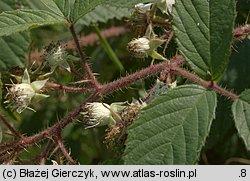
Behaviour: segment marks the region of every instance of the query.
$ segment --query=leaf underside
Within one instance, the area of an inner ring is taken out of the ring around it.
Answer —
[[[210,129],[211,123],[214,117],[217,100],[214,92],[206,90],[200,86],[192,85],[188,85],[186,86],[181,86],[168,91],[167,93],[157,97],[144,109],[129,129],[124,158],[125,164],[194,164],[198,159],[201,149],[204,144]]]

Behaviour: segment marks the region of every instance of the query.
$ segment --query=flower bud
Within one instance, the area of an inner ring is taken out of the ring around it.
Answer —
[[[84,128],[86,129],[98,126],[102,126],[106,125],[111,126],[115,124],[117,122],[113,119],[112,114],[112,112],[109,105],[104,103],[96,102],[92,102],[94,103],[88,103],[86,106],[85,112],[83,112],[79,113],[83,115],[85,119],[85,124],[88,126]]]
[[[33,111],[34,111],[32,108],[28,107],[31,102],[33,98],[45,98],[49,96],[37,93],[45,84],[47,81],[48,80],[35,81],[31,83],[30,82],[30,78],[27,69],[24,72],[23,78],[22,79],[22,83],[18,84],[13,84],[12,83],[11,88],[7,89],[8,91],[7,96],[6,94],[6,99],[5,103],[8,103],[11,108],[16,109],[17,112],[20,113],[27,108]]]
[[[162,45],[164,42],[165,41],[158,38],[155,38],[153,37],[149,39],[146,37],[140,37],[142,38],[135,39],[129,42],[127,46],[127,48],[130,53],[133,57],[140,58],[144,58],[148,57],[148,55],[152,57],[154,59],[165,60],[167,59],[162,56],[156,51],[158,47]]]
[[[52,72],[59,66],[65,69],[70,72],[70,67],[67,61],[68,57],[68,55],[67,53],[59,44],[55,45],[52,44],[47,48],[48,54],[45,58],[51,68],[51,72]]]
[[[148,53],[150,49],[150,44],[149,44],[150,42],[148,38],[144,37],[136,39],[135,39],[129,42],[127,46],[128,51],[132,54],[131,55],[137,58],[144,58],[148,56]]]

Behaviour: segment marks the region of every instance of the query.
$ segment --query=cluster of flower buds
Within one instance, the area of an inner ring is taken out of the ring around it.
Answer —
[[[11,107],[12,109],[16,109],[17,112],[20,113],[26,109],[26,108],[31,110],[34,111],[33,109],[29,107],[33,100],[40,100],[49,96],[39,93],[39,92],[44,86],[48,79],[44,80],[40,80],[32,82],[30,81],[30,77],[28,73],[27,69],[25,69],[22,79],[21,83],[17,84],[12,83],[10,88],[7,88],[6,100],[4,103],[8,104],[8,107]]]

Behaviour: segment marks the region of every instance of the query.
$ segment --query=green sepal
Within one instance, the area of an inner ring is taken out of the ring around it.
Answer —
[[[30,84],[30,77],[27,69],[25,69],[22,79],[22,83],[25,83]]]
[[[30,84],[31,86],[34,90],[36,92],[45,86],[45,85],[48,80],[49,79],[47,79],[43,80],[35,81]]]

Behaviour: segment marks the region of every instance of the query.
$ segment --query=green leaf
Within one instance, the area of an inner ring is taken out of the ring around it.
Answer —
[[[176,38],[181,54],[183,54],[187,61],[195,72],[203,78],[215,80],[220,78],[224,71],[227,65],[230,53],[231,40],[232,40],[235,15],[235,0],[219,0],[221,1],[213,0],[208,1],[192,0],[178,0],[174,6],[173,15],[173,21]]]
[[[0,36],[13,34],[14,33],[31,29],[36,27],[54,24],[65,23],[67,23],[66,22],[63,18],[59,16],[46,11],[38,10],[15,10],[11,11],[7,11],[0,14]]]
[[[240,136],[243,140],[245,144],[247,149],[250,150],[250,90],[248,90],[250,89],[246,90],[240,94],[240,98],[234,102],[232,106],[232,110],[235,122],[236,128]]]
[[[80,19],[79,20],[77,23],[78,24],[91,25],[89,24],[100,22],[106,22],[111,19],[113,19],[115,18],[119,20],[123,18],[123,17],[127,17],[130,16],[131,12],[128,8],[118,7],[111,6],[107,5],[100,5],[95,8],[95,9],[88,13]]]
[[[11,67],[17,66],[22,67],[24,67],[25,56],[28,51],[29,44],[29,40],[30,38],[28,33],[24,32],[25,33],[20,33],[14,34],[11,36],[4,37],[0,37],[0,45],[1,49],[0,54],[0,71],[7,70]]]
[[[120,0],[76,0],[73,6],[73,9],[71,15],[71,21],[75,22],[81,17],[85,15],[90,12],[99,5],[105,4],[106,6],[107,4],[109,5],[117,7],[127,8],[131,8],[135,5],[139,3],[150,2],[156,2],[152,0],[132,0],[128,1]]]
[[[1,49],[0,54],[0,71],[8,70],[11,67],[15,66],[24,67],[24,64],[25,56],[28,51],[29,44],[29,40],[30,38],[28,33],[17,33],[13,35],[6,37],[0,37],[0,45]],[[11,10],[15,7],[17,1],[13,0],[2,0],[4,1],[0,1],[0,12],[4,11]]]
[[[137,120],[136,119],[130,128],[129,128],[127,141],[124,158],[125,164],[194,164],[198,159],[201,149],[204,144],[209,132],[211,124],[215,114],[217,100],[215,92],[207,90],[200,86],[192,85],[188,85],[182,86],[167,91],[167,93],[155,98],[145,109],[143,109]]]
[[[210,131],[209,136],[206,141],[206,144],[205,149],[211,151],[212,149],[217,152],[224,154],[225,153],[220,151],[222,150],[218,150],[218,147],[223,148],[227,142],[229,142],[231,134],[234,134],[234,131],[231,131],[235,129],[233,117],[231,109],[232,101],[223,96],[219,96],[217,102],[216,117],[213,121]]]
[[[54,13],[62,17],[68,17],[70,12],[70,0],[41,0],[44,4],[46,6]]]
[[[131,0],[127,1],[121,0],[106,0],[105,3],[108,4],[113,5],[111,6],[122,7],[133,8],[136,4],[141,3],[150,3],[155,2],[159,2],[162,0]]]
[[[16,3],[14,0],[1,0],[0,3],[0,12],[5,11],[7,11],[12,10]]]
[[[71,15],[71,21],[75,22],[82,16],[83,16],[88,13],[92,10],[97,6],[105,2],[104,0],[76,0],[73,6],[73,9]]]

